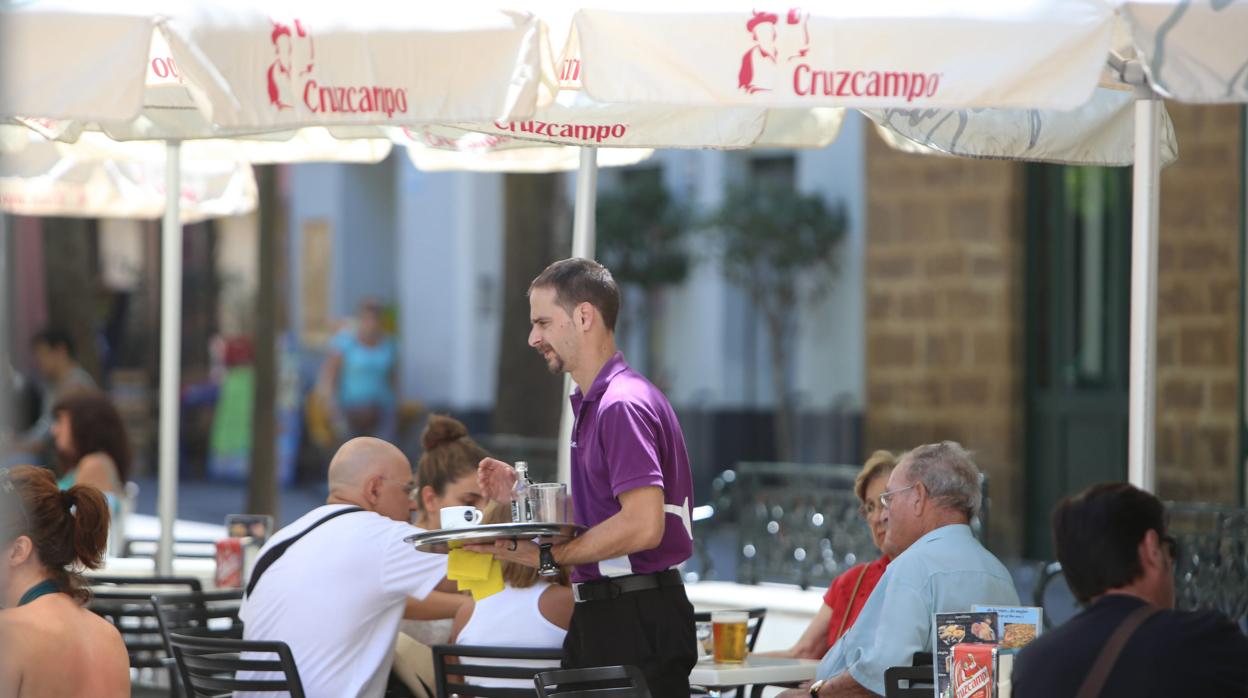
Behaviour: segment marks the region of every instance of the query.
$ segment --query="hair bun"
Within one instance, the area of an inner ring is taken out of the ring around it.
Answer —
[[[423,448],[428,451],[468,436],[467,428],[459,421],[446,415],[431,415],[421,438]]]

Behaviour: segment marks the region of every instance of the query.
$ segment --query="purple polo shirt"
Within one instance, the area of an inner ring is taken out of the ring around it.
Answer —
[[[571,448],[571,489],[576,523],[592,528],[620,511],[619,495],[637,488],[652,486],[663,488],[666,516],[664,536],[658,547],[614,560],[575,567],[573,579],[577,582],[627,574],[647,574],[667,570],[687,560],[692,554],[691,512],[693,507],[691,471],[683,434],[674,411],[662,392],[629,366],[618,351],[603,367],[586,395],[578,388],[571,397],[575,417]]]

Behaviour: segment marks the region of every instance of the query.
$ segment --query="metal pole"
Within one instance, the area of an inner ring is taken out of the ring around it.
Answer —
[[[593,259],[596,239],[595,218],[598,166],[596,158],[597,150],[591,147],[583,147],[580,151],[580,162],[577,174],[572,249],[572,256]],[[567,397],[572,391],[572,380],[569,374],[565,374],[562,397],[562,407],[558,443],[558,482],[570,483],[571,472],[571,438],[574,419],[571,404]]]
[[[157,573],[165,576],[172,575],[174,524],[176,519],[178,466],[181,307],[182,285],[182,228],[180,218],[180,141],[167,141],[166,146],[166,203],[162,227],[161,262],[161,339],[159,395],[159,459],[158,511],[161,529],[157,552]]]
[[[1135,106],[1135,130],[1133,184],[1133,218],[1130,340],[1128,474],[1131,484],[1151,492],[1156,490],[1155,441],[1156,344],[1158,253],[1159,175],[1158,141],[1162,102],[1153,95],[1137,99]]]
[[[13,425],[10,409],[12,402],[11,390],[12,382],[10,350],[11,332],[11,304],[12,292],[9,268],[9,237],[7,227],[9,217],[0,213],[0,458],[6,457],[9,444],[7,439],[12,435]]]

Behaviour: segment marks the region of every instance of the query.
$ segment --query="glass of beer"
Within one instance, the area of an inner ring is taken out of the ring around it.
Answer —
[[[746,657],[747,649],[747,629],[749,617],[748,612],[724,611],[712,612],[713,656],[714,662],[718,664],[731,663],[743,663]]]

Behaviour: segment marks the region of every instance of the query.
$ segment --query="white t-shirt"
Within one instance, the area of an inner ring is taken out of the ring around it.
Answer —
[[[246,640],[278,640],[289,644],[308,698],[382,697],[392,662],[398,626],[408,597],[425,598],[446,574],[446,556],[419,552],[402,540],[414,532],[412,525],[390,519],[373,512],[360,511],[341,515],[319,526],[288,548],[284,555],[267,569],[240,610]],[[260,559],[270,547],[299,533],[327,515],[350,505],[326,505],[315,509],[275,534],[256,557]],[[265,674],[240,674],[240,678],[266,678]]]
[[[526,648],[559,648],[563,646],[567,631],[553,624],[542,615],[540,609],[540,598],[551,585],[542,581],[532,587],[516,588],[509,584],[500,592],[475,602],[472,615],[458,635],[455,644],[468,645]],[[473,657],[460,659],[463,664],[528,666],[545,669],[558,668],[559,661],[529,660],[500,660]],[[485,677],[466,677],[466,683],[490,687],[532,688],[532,682],[515,679],[497,679]]]

